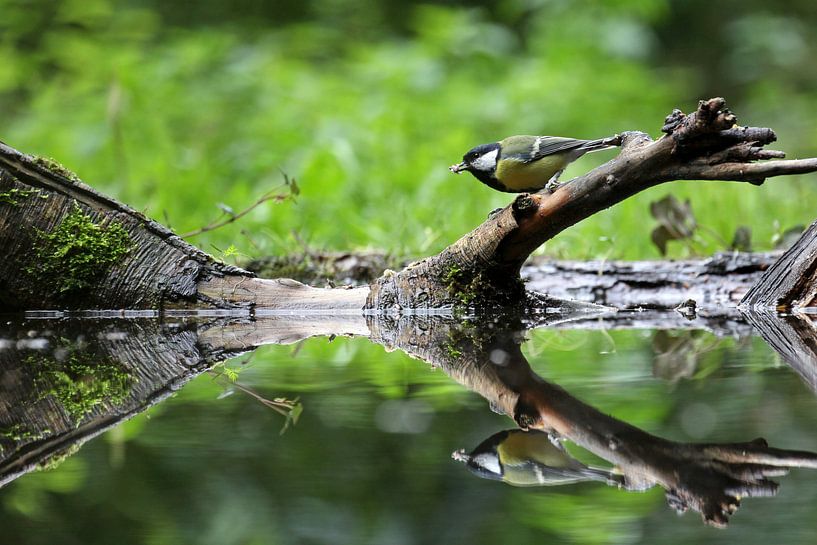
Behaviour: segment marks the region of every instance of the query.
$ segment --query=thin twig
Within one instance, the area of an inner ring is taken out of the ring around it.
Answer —
[[[293,195],[292,193],[288,194],[277,193],[279,188],[275,188],[261,196],[257,201],[245,209],[237,213],[223,211],[221,216],[207,225],[198,229],[179,235],[183,238],[188,238],[202,234],[225,226],[235,222],[243,217],[262,204],[269,201],[282,202]],[[221,219],[225,216],[229,216],[225,219]]]

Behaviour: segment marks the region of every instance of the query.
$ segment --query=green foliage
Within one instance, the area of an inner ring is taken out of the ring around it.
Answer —
[[[5,114],[3,140],[25,151],[44,153],[76,167],[84,180],[183,233],[207,225],[216,202],[238,209],[279,183],[281,169],[297,176],[301,193],[297,203],[260,206],[238,222],[195,239],[202,248],[236,246],[255,255],[294,253],[306,242],[320,250],[384,249],[396,255],[419,256],[439,250],[482,221],[490,210],[510,200],[465,176],[453,176],[446,168],[473,145],[513,134],[538,133],[592,138],[630,129],[656,130],[672,107],[693,108],[697,99],[713,93],[726,96],[741,122],[774,126],[782,148],[797,157],[817,147],[817,137],[809,121],[817,117],[817,72],[809,60],[815,47],[808,13],[795,4],[777,10],[771,23],[759,2],[729,2],[729,22],[700,21],[706,4],[632,0],[612,2],[486,2],[464,5],[322,0],[275,6],[244,1],[247,11],[218,9],[209,1],[193,10],[126,0],[40,0],[7,6],[1,25],[0,107]],[[578,225],[549,243],[543,251],[556,256],[630,258],[657,256],[643,225],[649,202],[671,193],[690,200],[700,222],[728,241],[737,226],[751,222],[757,249],[769,248],[775,221],[784,227],[813,220],[809,181],[804,178],[772,181],[762,188],[712,183],[680,183],[653,189]],[[613,156],[613,150],[581,159],[564,175],[566,180]],[[684,43],[708,45],[706,51],[685,58]],[[785,29],[786,40],[771,39],[756,28]],[[674,32],[686,13],[688,42]],[[699,249],[706,253],[721,247],[715,238]],[[688,247],[670,247],[671,256],[685,255]]]
[[[131,239],[120,223],[97,224],[75,204],[74,210],[70,212],[54,230],[49,233],[41,232],[34,249],[34,262],[26,271],[36,277],[47,290],[59,293],[76,292],[89,288],[106,273],[109,267],[116,263],[131,250]]]

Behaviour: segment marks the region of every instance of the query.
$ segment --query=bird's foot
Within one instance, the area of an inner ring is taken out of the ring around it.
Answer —
[[[488,218],[490,218],[497,214],[498,213],[504,209],[501,207],[493,210],[488,214]]]
[[[550,179],[545,186],[546,193],[552,193],[556,191],[562,184],[558,181],[561,174],[563,173],[564,169],[562,169],[555,173]]]
[[[556,191],[563,184],[561,183],[557,180],[551,179],[545,186],[545,191],[550,194]]]

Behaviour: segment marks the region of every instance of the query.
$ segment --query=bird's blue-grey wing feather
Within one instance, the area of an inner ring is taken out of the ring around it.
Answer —
[[[528,163],[556,153],[564,151],[575,150],[586,147],[595,141],[558,137],[540,137],[534,142]]]

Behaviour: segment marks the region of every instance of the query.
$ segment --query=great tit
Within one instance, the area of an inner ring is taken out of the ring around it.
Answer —
[[[558,179],[568,164],[574,161],[586,153],[621,145],[620,135],[594,140],[583,140],[570,138],[547,136],[518,135],[506,138],[500,141],[475,147],[465,154],[462,162],[448,168],[457,175],[463,171],[469,171],[479,180],[493,189],[509,193],[535,192],[545,188],[551,191],[558,186]]]
[[[612,486],[624,486],[624,477],[604,469],[589,467],[571,457],[561,445],[552,440],[549,434],[536,430],[525,431],[517,429],[500,431],[484,441],[469,454],[460,449],[452,454],[452,458],[466,463],[468,468],[476,475],[487,479],[498,480],[516,486],[550,486],[568,484],[589,480],[600,481]]]

